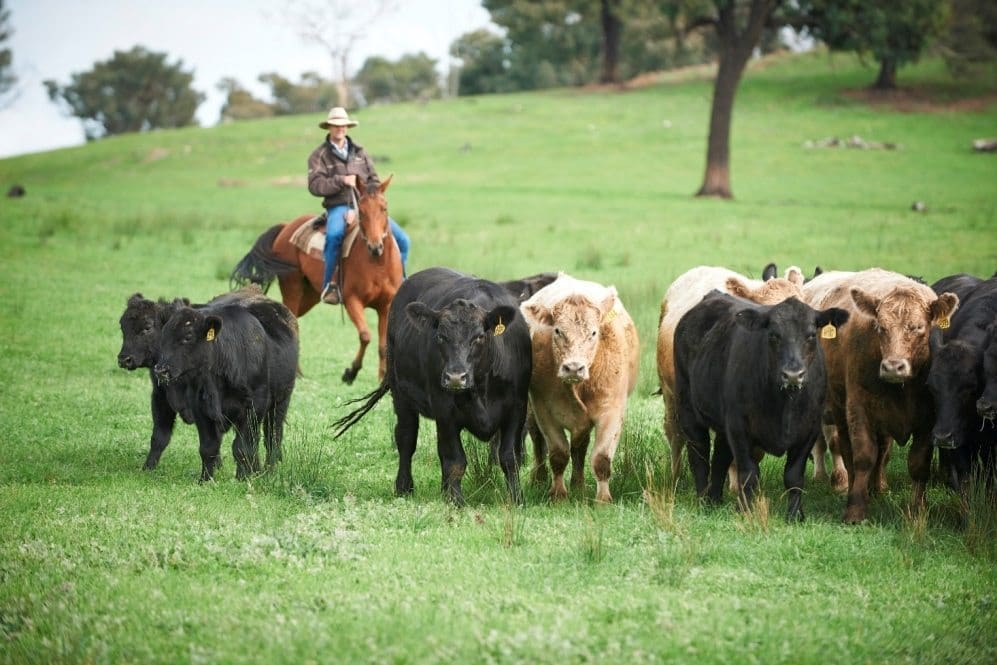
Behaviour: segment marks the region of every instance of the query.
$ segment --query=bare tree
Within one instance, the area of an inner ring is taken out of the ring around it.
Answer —
[[[353,0],[286,0],[280,19],[293,29],[304,41],[321,47],[330,57],[332,77],[337,83],[338,98],[343,106],[350,106],[352,100],[349,89],[349,58],[354,47],[378,20],[397,6],[397,0],[368,0],[364,3]]]
[[[18,80],[12,69],[13,57],[11,49],[5,46],[9,41],[14,31],[9,24],[10,11],[4,8],[4,1],[0,0],[0,110],[6,108],[12,104],[19,94],[19,90],[17,86]]]

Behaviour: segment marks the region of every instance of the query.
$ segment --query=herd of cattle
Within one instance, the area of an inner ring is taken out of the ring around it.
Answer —
[[[997,277],[950,276],[928,286],[918,279],[876,268],[857,272],[820,272],[810,281],[795,267],[779,277],[771,265],[757,281],[720,267],[690,269],[671,284],[661,303],[657,342],[658,377],[664,404],[664,430],[676,472],[685,448],[697,493],[718,502],[727,483],[745,507],[758,487],[759,462],[765,453],[786,457],[784,475],[789,519],[803,519],[802,494],[807,459],[813,455],[816,476],[825,475],[825,450],[831,449],[835,486],[847,490],[846,523],[864,520],[870,491],[881,488],[891,445],[912,442],[908,457],[914,506],[922,506],[935,448],[955,490],[965,491],[974,472],[994,477],[997,405]],[[595,439],[590,464],[596,479],[596,501],[612,502],[609,485],[612,462],[623,428],[627,401],[636,384],[639,350],[637,331],[615,288],[551,272],[499,284],[444,268],[430,268],[405,279],[392,302],[388,319],[386,371],[377,389],[355,401],[360,406],[336,422],[338,439],[390,392],[395,416],[394,440],[400,457],[394,491],[401,495],[413,492],[412,462],[421,416],[435,421],[444,493],[458,505],[464,502],[461,485],[467,462],[460,435],[464,430],[492,444],[513,500],[522,501],[518,475],[527,431],[534,445],[532,478],[549,482],[551,499],[567,497],[564,475],[570,458],[572,487],[582,490],[591,434]],[[124,369],[149,368],[153,429],[145,469],[155,468],[170,439],[177,415],[198,430],[203,480],[212,478],[224,433],[235,428],[233,450],[239,479],[260,470],[258,443],[262,427],[268,468],[280,461],[283,427],[298,370],[298,325],[288,309],[252,285],[195,306],[185,299],[153,301],[133,294],[120,321],[124,341],[117,360]]]

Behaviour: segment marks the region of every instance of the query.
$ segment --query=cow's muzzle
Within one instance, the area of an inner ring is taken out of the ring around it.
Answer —
[[[789,391],[799,391],[804,387],[806,376],[806,368],[782,369],[782,389]]]
[[[575,361],[567,361],[561,364],[558,374],[559,378],[566,383],[573,384],[579,383],[588,380],[589,376],[589,369],[586,363]]]
[[[910,362],[905,359],[885,359],[880,363],[879,374],[879,378],[884,381],[891,383],[903,383],[910,380],[912,375]]]
[[[465,371],[452,372],[448,371],[444,371],[441,380],[441,384],[444,389],[451,392],[460,392],[469,389],[470,385],[470,374]]]
[[[932,441],[934,447],[939,449],[948,450],[953,450],[957,448],[957,445],[953,436],[951,433],[934,433]]]
[[[119,354],[118,359],[117,357],[119,367],[129,370],[134,370],[137,366],[133,357],[133,356],[126,354]]]

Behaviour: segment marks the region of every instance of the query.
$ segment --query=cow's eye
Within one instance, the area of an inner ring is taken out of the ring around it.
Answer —
[[[597,335],[598,334],[598,330],[594,329],[591,332],[590,337],[594,339]]]
[[[436,340],[438,344],[442,345],[446,343],[446,337],[442,335],[436,335]]]
[[[562,336],[562,332],[560,328],[559,327],[555,327],[553,332],[554,332],[555,335],[559,337]]]
[[[474,344],[478,345],[482,344],[486,336],[482,333],[478,333],[472,340]]]
[[[816,335],[814,332],[810,332],[807,336],[806,340],[808,341],[806,342],[812,342],[816,339]]]

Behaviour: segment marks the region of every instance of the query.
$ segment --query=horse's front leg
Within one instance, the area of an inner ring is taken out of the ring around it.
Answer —
[[[371,334],[366,322],[364,315],[364,308],[362,303],[356,298],[346,299],[345,306],[348,315],[353,324],[357,328],[359,335],[359,347],[356,355],[351,365],[344,372],[341,379],[348,384],[352,384],[361,368],[364,355],[367,347],[371,339]]]

